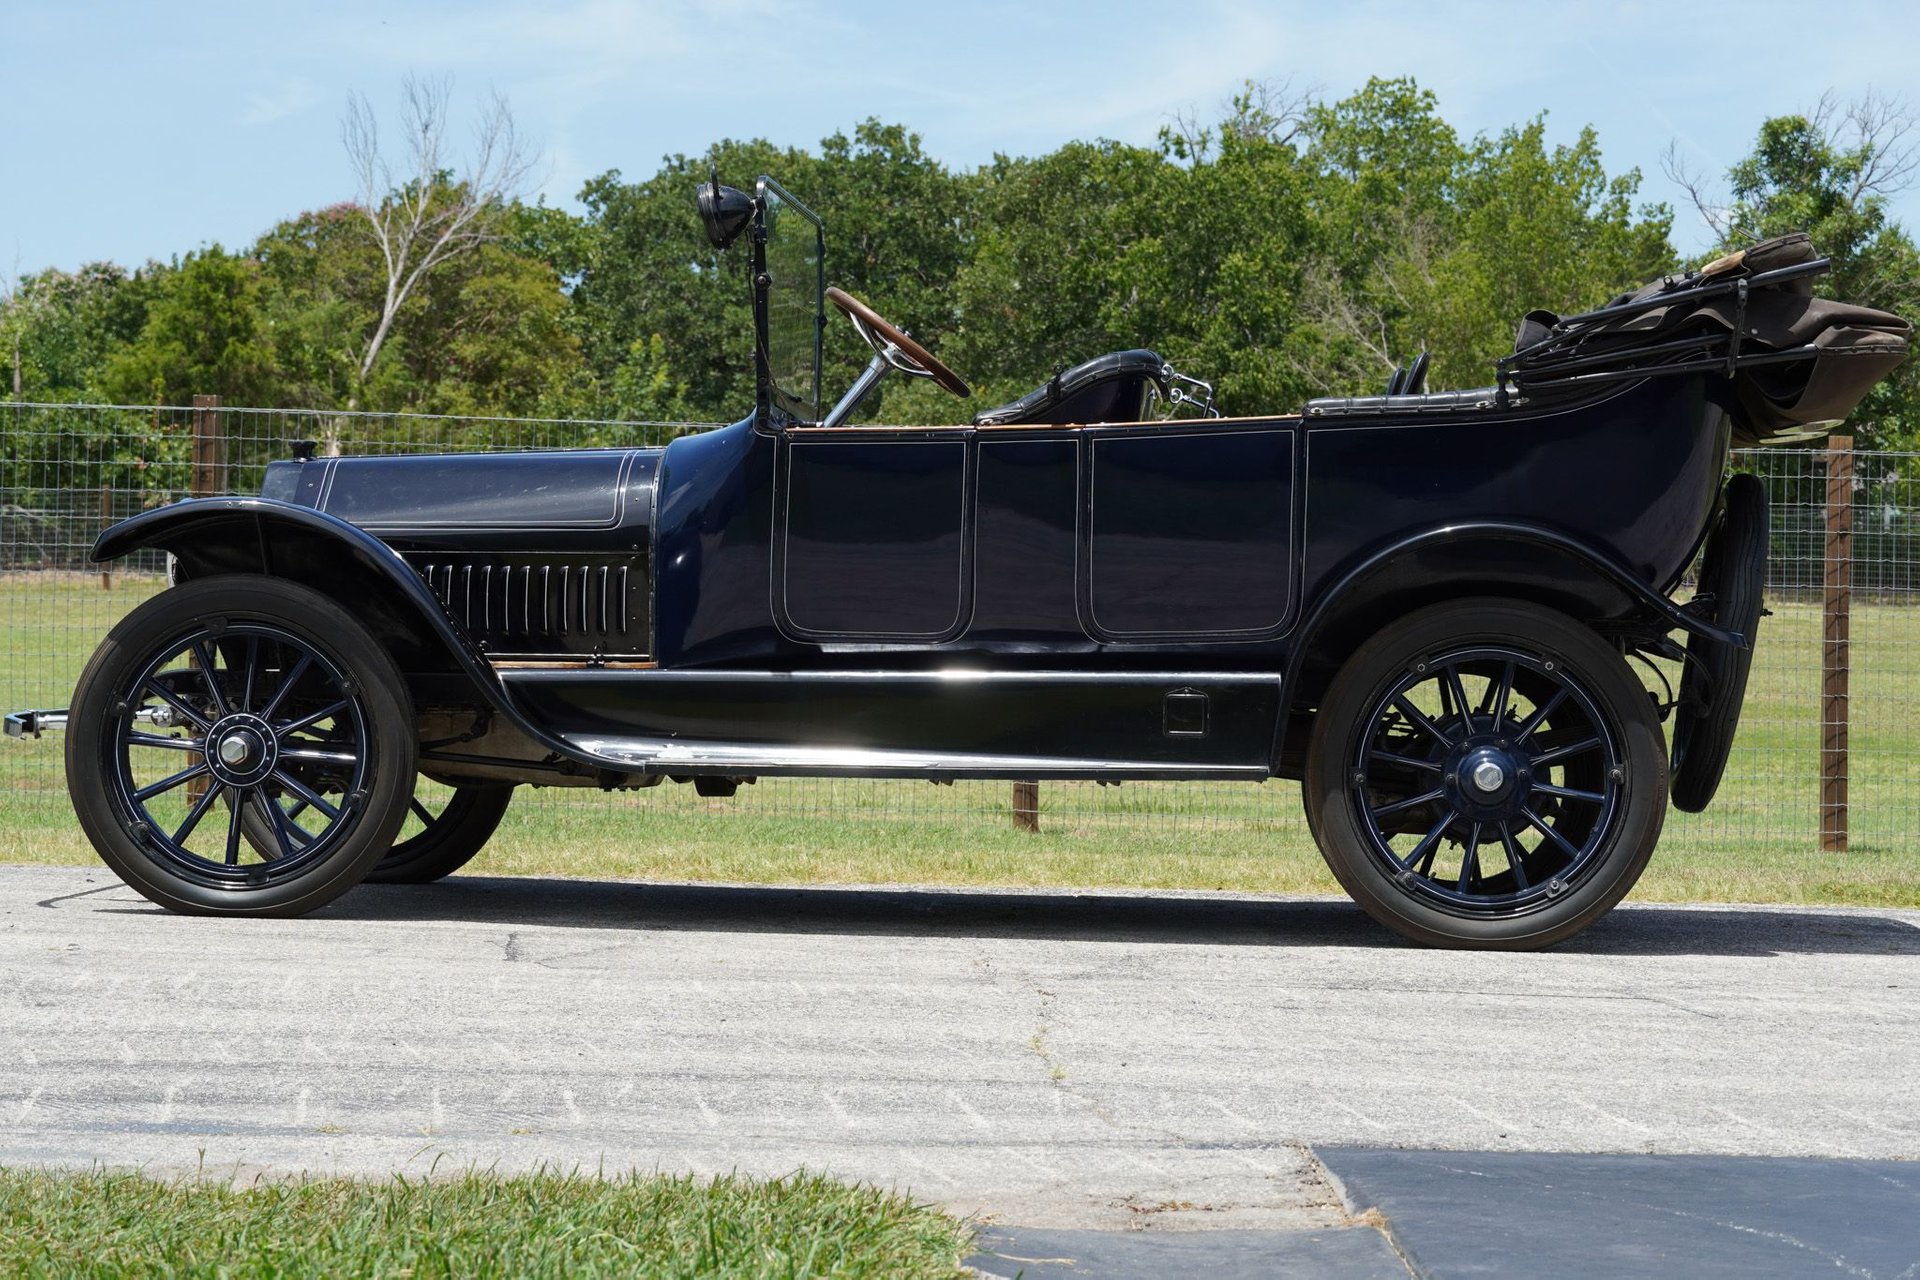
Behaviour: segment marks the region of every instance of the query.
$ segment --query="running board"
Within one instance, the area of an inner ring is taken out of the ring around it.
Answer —
[[[975,754],[841,747],[775,746],[691,742],[562,734],[557,736],[586,756],[614,770],[671,776],[758,776],[869,777],[943,781],[953,779],[1049,780],[1208,780],[1262,781],[1273,775],[1267,767],[1254,765],[1186,764],[1171,762]]]
[[[784,670],[706,669],[503,671],[500,677],[516,713],[578,761],[611,771],[659,776],[861,776],[907,778],[1092,779],[1259,779],[1269,776],[1281,704],[1279,678],[1273,671],[955,669],[862,669]]]

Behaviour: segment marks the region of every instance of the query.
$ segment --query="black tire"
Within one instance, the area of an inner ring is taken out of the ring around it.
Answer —
[[[367,883],[416,884],[432,882],[458,871],[480,852],[499,825],[514,794],[512,785],[484,786],[455,787],[438,813],[433,812],[430,800],[416,793],[409,805],[420,830],[398,841],[367,875]]]
[[[1387,627],[1360,648],[1338,674],[1316,714],[1303,786],[1310,827],[1329,866],[1349,894],[1377,921],[1422,945],[1529,950],[1567,939],[1616,905],[1640,877],[1662,830],[1667,798],[1665,746],[1652,700],[1623,657],[1588,628],[1554,611],[1522,602],[1491,598],[1460,601],[1419,611]]]
[[[406,815],[415,769],[414,717],[403,679],[388,653],[349,612],[327,596],[293,583],[251,574],[190,581],[141,604],[110,632],[87,665],[75,690],[66,748],[69,793],[78,819],[103,861],[132,887],[157,904],[186,914],[290,917],[316,909],[358,883],[387,850]],[[265,855],[243,836],[242,821],[251,814],[271,846]]]
[[[1670,789],[1674,807],[1694,814],[1706,809],[1716,793],[1729,758],[1743,706],[1753,652],[1700,635],[1689,635],[1679,699],[1674,712]],[[1720,522],[1706,544],[1701,567],[1699,591],[1714,596],[1713,621],[1721,628],[1739,633],[1753,644],[1762,613],[1769,535],[1768,501],[1764,483],[1754,475],[1734,475],[1726,484]]]

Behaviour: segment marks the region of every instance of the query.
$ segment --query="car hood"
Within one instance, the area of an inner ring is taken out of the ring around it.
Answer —
[[[468,546],[537,537],[563,544],[644,544],[652,519],[654,486],[663,449],[649,448],[373,457],[320,458],[269,465],[261,496],[318,510],[364,528],[397,546],[428,548],[454,541]]]

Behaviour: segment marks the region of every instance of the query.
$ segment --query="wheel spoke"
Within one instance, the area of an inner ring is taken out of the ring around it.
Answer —
[[[1414,725],[1446,746],[1453,746],[1453,739],[1445,733],[1429,718],[1402,695],[1397,695],[1391,704]]]
[[[199,712],[170,690],[153,679],[149,678],[143,682],[143,688],[150,691],[186,717],[204,732],[210,731],[212,722],[203,716]]]
[[[1544,704],[1539,707],[1521,726],[1515,736],[1516,743],[1524,742],[1568,696],[1568,690],[1562,687]]]
[[[230,814],[224,861],[226,866],[233,867],[238,865],[242,825],[241,811],[244,799],[235,797],[236,788],[227,788],[227,798]]]
[[[206,740],[197,738],[176,738],[145,734],[137,732],[129,732],[123,737],[128,746],[150,747],[172,750],[204,753],[207,745]]]
[[[358,762],[358,756],[352,753],[322,750],[315,748],[283,748],[279,754],[280,758],[300,761],[326,763],[351,764]]]
[[[1413,870],[1416,862],[1427,859],[1429,864],[1434,850],[1449,824],[1459,815],[1449,807],[1440,818],[1404,860],[1400,860],[1404,869]]]
[[[1462,723],[1468,722],[1470,715],[1470,705],[1456,665],[1449,664],[1443,671],[1443,687],[1450,692],[1454,708]]]
[[[1515,668],[1512,661],[1506,661],[1503,665],[1502,675],[1498,684],[1497,695],[1490,712],[1496,730],[1504,723],[1510,703]]]
[[[1510,869],[1518,887],[1524,889],[1529,887],[1529,882],[1523,867],[1523,855],[1509,827],[1503,823],[1501,829],[1501,839]]]
[[[286,811],[286,815],[289,820],[295,819],[303,812],[310,807],[306,800],[296,797],[296,803]]]
[[[1438,773],[1442,767],[1439,762],[1425,759],[1405,756],[1396,753],[1378,749],[1369,750],[1369,760],[1376,762]]]
[[[1604,744],[1599,737],[1591,737],[1579,742],[1553,748],[1532,757],[1532,765],[1536,768],[1547,766],[1600,747]]]
[[[260,718],[271,721],[273,715],[301,677],[313,662],[311,655],[302,654],[299,659],[284,675],[272,698],[259,714]]]
[[[419,799],[415,798],[410,801],[410,809],[412,813],[423,825],[431,827],[435,820],[433,815]]]
[[[287,772],[276,769],[271,776],[284,787],[296,794],[309,806],[317,810],[330,821],[336,820],[340,817],[341,811],[329,803],[302,782]]]
[[[1591,792],[1542,783],[1535,783],[1532,788],[1533,793],[1593,803],[1604,803],[1606,796],[1602,793]]]
[[[1443,797],[1444,791],[1439,787],[1427,792],[1377,808],[1369,809],[1369,815],[1376,820]]]
[[[292,857],[293,851],[283,824],[281,813],[276,803],[266,794],[265,790],[256,788],[250,795],[263,816],[271,827],[278,850],[278,857],[283,859]]]
[[[1556,830],[1546,824],[1541,817],[1529,807],[1523,806],[1521,810],[1522,817],[1531,825],[1554,841],[1570,858],[1577,859],[1581,852]]]
[[[283,740],[289,736],[309,728],[320,721],[335,715],[346,709],[351,705],[349,700],[343,699],[319,711],[295,721],[274,727],[277,736]]]
[[[255,691],[255,679],[258,668],[259,650],[259,636],[250,635],[247,639],[247,652],[242,694],[238,710],[245,712],[251,708]]]
[[[219,685],[216,668],[216,655],[205,641],[194,641],[193,650],[198,663],[198,668],[211,695],[213,705],[218,716],[223,718],[229,714],[229,709]]]
[[[175,788],[197,777],[203,776],[210,771],[204,760],[181,771],[164,778],[134,792],[133,799],[142,802]]]
[[[1463,852],[1461,870],[1456,886],[1459,891],[1465,892],[1478,872],[1478,848],[1483,827],[1483,823],[1475,822],[1471,826],[1469,836]]]
[[[196,828],[203,816],[224,791],[218,787],[208,787],[191,807],[184,822],[173,834],[172,841],[176,846],[184,847],[185,842]]]

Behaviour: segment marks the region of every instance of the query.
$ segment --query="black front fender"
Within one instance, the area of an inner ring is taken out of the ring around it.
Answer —
[[[97,562],[112,560],[142,549],[164,550],[175,558],[181,581],[229,573],[252,573],[300,581],[346,603],[384,639],[432,640],[452,660],[477,678],[493,679],[490,667],[403,558],[380,539],[343,520],[305,507],[263,498],[211,498],[186,501],[142,513],[102,532],[90,555]]]
[[[146,512],[104,530],[90,554],[96,562],[109,561],[143,549],[159,549],[174,556],[181,581],[225,574],[259,574],[300,582],[342,602],[393,652],[405,671],[456,672],[469,678],[480,698],[542,747],[574,760],[598,762],[539,728],[516,706],[489,662],[447,613],[418,575],[393,548],[359,527],[331,515],[271,499],[235,497],[190,500]]]

